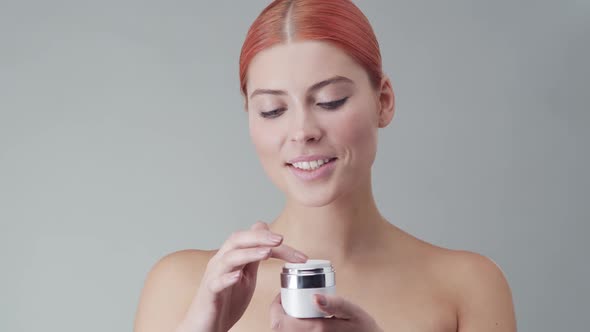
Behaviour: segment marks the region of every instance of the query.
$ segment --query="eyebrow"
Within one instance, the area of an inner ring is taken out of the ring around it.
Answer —
[[[328,79],[319,82],[314,84],[308,88],[307,93],[309,93],[317,90],[330,84],[341,82],[344,82],[354,84],[352,80],[346,77],[342,76],[335,76]],[[278,95],[287,95],[286,91],[282,90],[262,89],[257,89],[250,95],[250,99],[257,95],[265,94]]]

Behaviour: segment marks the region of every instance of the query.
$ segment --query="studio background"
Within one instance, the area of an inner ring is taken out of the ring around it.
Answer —
[[[263,172],[250,141],[238,80],[238,55],[248,27],[269,1],[12,1],[0,0],[0,331],[130,331],[147,271],[164,255],[187,248],[216,249],[233,230],[246,228],[257,220],[271,221],[280,211],[284,199]],[[381,130],[377,159],[374,165],[374,189],[379,209],[389,221],[416,236],[439,246],[475,251],[490,257],[502,267],[513,291],[519,331],[585,331],[590,325],[590,270],[588,266],[589,204],[589,116],[590,2],[580,0],[542,1],[468,1],[365,0],[356,2],[371,21],[381,45],[385,72],[391,77],[396,97],[396,114],[390,126]]]

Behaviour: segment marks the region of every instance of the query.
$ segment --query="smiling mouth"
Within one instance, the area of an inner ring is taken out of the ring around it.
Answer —
[[[292,163],[286,163],[287,166],[295,168],[299,170],[306,171],[313,171],[319,169],[325,165],[332,163],[337,159],[335,156],[334,158],[330,158],[311,161],[307,161]]]

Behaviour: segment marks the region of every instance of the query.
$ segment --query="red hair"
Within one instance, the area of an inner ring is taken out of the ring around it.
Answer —
[[[252,24],[248,32],[241,51],[239,63],[241,91],[247,100],[246,84],[247,80],[247,69],[252,59],[261,51],[280,43],[295,41],[315,40],[328,41],[344,50],[347,54],[365,69],[374,88],[378,88],[382,77],[382,61],[378,42],[370,23],[366,17],[356,5],[350,0],[275,0],[264,9]]]

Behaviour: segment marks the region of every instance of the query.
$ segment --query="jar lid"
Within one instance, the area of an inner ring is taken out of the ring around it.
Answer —
[[[314,269],[318,268],[331,267],[331,262],[328,260],[313,259],[309,259],[306,263],[291,263],[287,262],[284,267],[288,269],[296,269],[300,270],[309,269]]]
[[[314,288],[328,287],[335,286],[335,271],[329,260],[309,260],[305,263],[285,263],[281,275],[281,287],[291,289]]]

